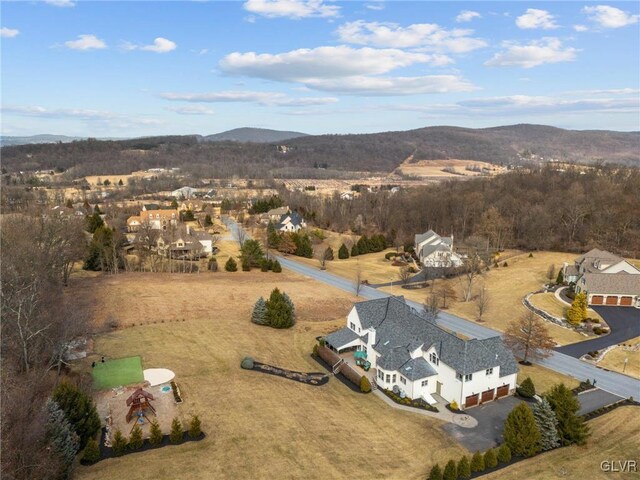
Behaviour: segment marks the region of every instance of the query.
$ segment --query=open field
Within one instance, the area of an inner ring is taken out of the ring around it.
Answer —
[[[77,467],[76,478],[92,480],[122,478],[133,472],[140,479],[261,478],[352,478],[355,471],[363,478],[424,478],[433,463],[460,456],[465,450],[439,428],[441,423],[434,419],[390,408],[376,397],[354,392],[333,377],[326,386],[314,387],[272,376],[239,369],[240,360],[247,354],[258,360],[298,371],[318,371],[322,368],[309,355],[316,337],[342,326],[354,300],[351,295],[288,272],[279,273],[248,272],[169,275],[165,274],[127,274],[78,279],[74,292],[81,301],[79,308],[89,308],[99,326],[108,315],[116,316],[122,325],[136,327],[120,329],[95,337],[95,353],[116,356],[142,355],[144,368],[164,367],[174,371],[185,400],[178,408],[183,419],[198,413],[208,437],[202,441],[103,461],[91,467]],[[276,330],[252,324],[248,319],[257,296],[266,296],[276,286],[287,292],[295,302],[299,323],[291,330]]]
[[[563,383],[570,389],[577,387],[580,382],[573,378],[559,373],[544,367],[538,365],[534,364],[530,366],[518,365],[519,369],[517,380],[519,385],[525,378],[530,377],[534,384],[537,394],[544,393],[556,384]]]
[[[98,390],[109,389],[114,387],[136,383],[140,383],[144,381],[143,371],[140,356],[134,356],[130,357],[109,359],[104,363],[97,361],[95,366],[91,371],[94,381],[94,388]]]
[[[640,337],[625,342],[624,346],[620,345],[608,352],[598,364],[600,366],[604,368],[622,373],[624,368],[624,373],[633,377],[640,378]],[[624,365],[625,358],[627,360],[626,369]]]
[[[592,431],[592,436],[585,446],[572,446],[542,454],[531,459],[523,461],[482,478],[489,479],[534,479],[539,480],[562,479],[594,479],[637,478],[637,473],[619,473],[603,472],[600,467],[602,461],[608,460],[613,462],[628,460],[640,461],[638,454],[638,440],[640,436],[640,417],[638,407],[625,406],[617,409],[588,423]]]
[[[569,306],[557,299],[554,293],[549,292],[545,293],[541,293],[533,295],[530,298],[531,304],[538,308],[559,318],[564,318],[565,313]],[[588,318],[596,318],[602,321],[602,317],[592,309],[588,308],[587,311]]]
[[[414,160],[411,158],[404,162],[395,170],[400,174],[418,177],[436,177],[444,179],[453,178],[472,177],[481,175],[479,171],[474,171],[466,170],[466,167],[476,167],[484,170],[485,174],[492,175],[507,172],[506,168],[485,162],[479,161],[454,159],[432,160]],[[450,171],[444,171],[445,168]]]

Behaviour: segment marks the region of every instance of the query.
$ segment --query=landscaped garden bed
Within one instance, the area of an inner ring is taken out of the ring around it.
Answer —
[[[384,389],[380,389],[383,393],[396,403],[402,405],[415,408],[429,411],[434,412],[440,411],[435,407],[429,404],[423,399],[411,399],[407,397],[402,398],[391,390]]]
[[[247,357],[242,362],[241,367],[244,369],[257,371],[285,378],[314,386],[321,386],[329,382],[329,376],[321,372],[308,372],[310,373],[293,371],[255,361]]]

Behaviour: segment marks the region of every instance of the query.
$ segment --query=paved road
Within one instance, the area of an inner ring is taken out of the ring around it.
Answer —
[[[589,413],[603,407],[613,404],[622,399],[618,396],[602,390],[598,389],[579,394],[578,397],[581,407],[578,413],[582,415]]]
[[[632,397],[640,398],[640,380],[633,379],[625,375],[603,370],[560,352],[552,352],[549,357],[537,363],[558,372],[580,380],[596,380],[599,388],[624,398]],[[278,259],[283,267],[316,280],[351,293],[355,293],[354,282],[318,269],[297,262],[289,258],[278,256]],[[488,338],[502,333],[447,313],[443,312],[439,315],[438,323],[444,327],[472,338]],[[370,287],[362,286],[360,296],[364,299],[380,298],[389,296],[389,294],[374,289]],[[406,302],[418,310],[423,307],[415,302]],[[397,293],[402,292],[399,288]]]
[[[597,313],[601,315],[610,327],[611,333],[594,339],[560,347],[556,349],[559,352],[577,358],[589,352],[597,350],[601,350],[609,346],[619,344],[636,337],[640,336],[640,310],[632,307],[604,307],[592,307]]]

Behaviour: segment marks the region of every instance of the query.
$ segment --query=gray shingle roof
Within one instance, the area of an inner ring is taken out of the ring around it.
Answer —
[[[411,358],[406,348],[400,347],[395,347],[388,351],[383,356],[378,359],[377,364],[379,367],[385,370],[399,370],[401,366],[408,362]]]
[[[437,374],[436,370],[422,357],[418,357],[410,360],[400,367],[399,372],[409,380],[412,381],[423,379]]]
[[[591,294],[608,294],[631,295],[640,295],[640,274],[631,274],[624,271],[619,273],[585,273],[582,278],[585,280],[584,290],[588,291]]]
[[[339,349],[348,344],[359,338],[359,336],[352,330],[347,327],[345,327],[324,337],[327,342],[332,346],[337,349]]]

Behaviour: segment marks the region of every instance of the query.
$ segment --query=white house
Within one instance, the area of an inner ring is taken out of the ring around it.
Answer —
[[[302,217],[296,212],[288,213],[282,215],[279,220],[275,227],[276,231],[287,232],[297,232],[301,229],[306,227],[306,223]]]
[[[173,191],[172,191],[170,196],[174,197],[177,199],[188,199],[192,197],[196,192],[196,189],[188,186],[185,186]]]
[[[452,267],[460,267],[463,263],[462,257],[453,250],[453,236],[449,237],[442,237],[430,229],[427,233],[415,235],[414,244],[415,252],[421,264],[427,267],[437,267],[441,268]]]
[[[339,353],[348,350],[365,351],[375,373],[376,383],[381,388],[393,390],[394,387],[412,399],[422,398],[430,404],[438,402],[433,395],[441,396],[448,402],[456,401],[459,405],[467,408],[511,394],[515,391],[518,367],[514,356],[505,346],[499,336],[483,339],[464,340],[444,330],[409,306],[402,297],[388,297],[356,303],[347,317],[347,326],[325,337],[328,346]]]

